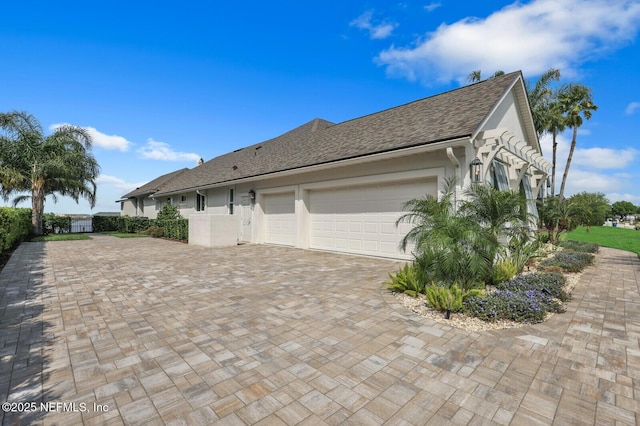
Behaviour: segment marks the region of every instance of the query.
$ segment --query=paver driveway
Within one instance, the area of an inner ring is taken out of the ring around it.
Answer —
[[[0,392],[14,410],[36,409],[29,412],[3,414],[3,423],[86,424],[373,424],[635,424],[640,418],[640,314],[639,291],[640,263],[635,255],[603,248],[598,264],[584,274],[566,314],[557,315],[546,323],[518,329],[478,333],[463,331],[415,316],[396,303],[380,283],[398,262],[268,246],[248,245],[222,249],[207,249],[154,239],[121,239],[95,235],[93,240],[22,244],[0,276],[1,305],[0,344]]]

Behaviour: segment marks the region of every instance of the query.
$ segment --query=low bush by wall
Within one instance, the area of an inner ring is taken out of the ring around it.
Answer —
[[[13,247],[29,236],[32,228],[31,219],[32,213],[31,209],[25,208],[18,208],[0,207],[0,253]]]
[[[188,219],[182,218],[167,220],[155,220],[144,217],[114,216],[93,216],[93,228],[94,232],[111,232],[134,233],[144,232],[151,227],[163,228],[163,237],[178,240],[188,240],[189,228]]]
[[[164,230],[164,237],[166,238],[184,241],[189,239],[189,223],[188,219],[184,218],[177,218],[179,219],[165,220],[155,220],[154,225]]]

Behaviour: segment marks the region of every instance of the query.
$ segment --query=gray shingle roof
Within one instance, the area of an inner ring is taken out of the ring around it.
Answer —
[[[126,194],[122,198],[124,199],[137,197],[152,194],[164,188],[162,187],[172,180],[172,179],[177,177],[189,170],[188,168],[184,168],[179,170],[163,175],[132,191]]]
[[[167,194],[230,181],[363,156],[465,137],[473,135],[497,103],[522,75],[519,71],[358,118],[335,124],[320,119],[316,119],[275,138],[217,157],[172,179],[159,190],[157,194]]]

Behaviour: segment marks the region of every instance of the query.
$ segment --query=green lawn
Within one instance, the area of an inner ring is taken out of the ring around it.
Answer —
[[[67,233],[65,234],[51,234],[44,236],[38,236],[31,239],[30,241],[34,242],[53,241],[81,240],[88,240],[92,238],[85,234]]]
[[[565,235],[565,239],[570,240],[594,243],[601,246],[614,248],[634,252],[640,257],[640,231],[637,231],[629,229],[599,226],[601,227],[591,227],[589,232],[583,227],[579,227],[575,230]]]
[[[149,234],[137,233],[123,233],[114,231],[111,231],[107,232],[101,232],[101,234],[112,236],[120,238],[134,238],[145,237],[149,237]]]

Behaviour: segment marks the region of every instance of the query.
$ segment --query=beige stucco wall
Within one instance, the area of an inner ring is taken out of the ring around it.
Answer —
[[[157,212],[160,210],[155,208],[157,204],[155,199],[147,198],[146,197],[143,201],[143,207],[142,211],[137,215],[147,217],[153,219],[157,218]]]
[[[121,210],[120,212],[121,216],[129,216],[131,217],[136,216],[136,212],[137,210],[135,204],[135,200],[131,199],[127,199],[126,201],[121,202]]]

